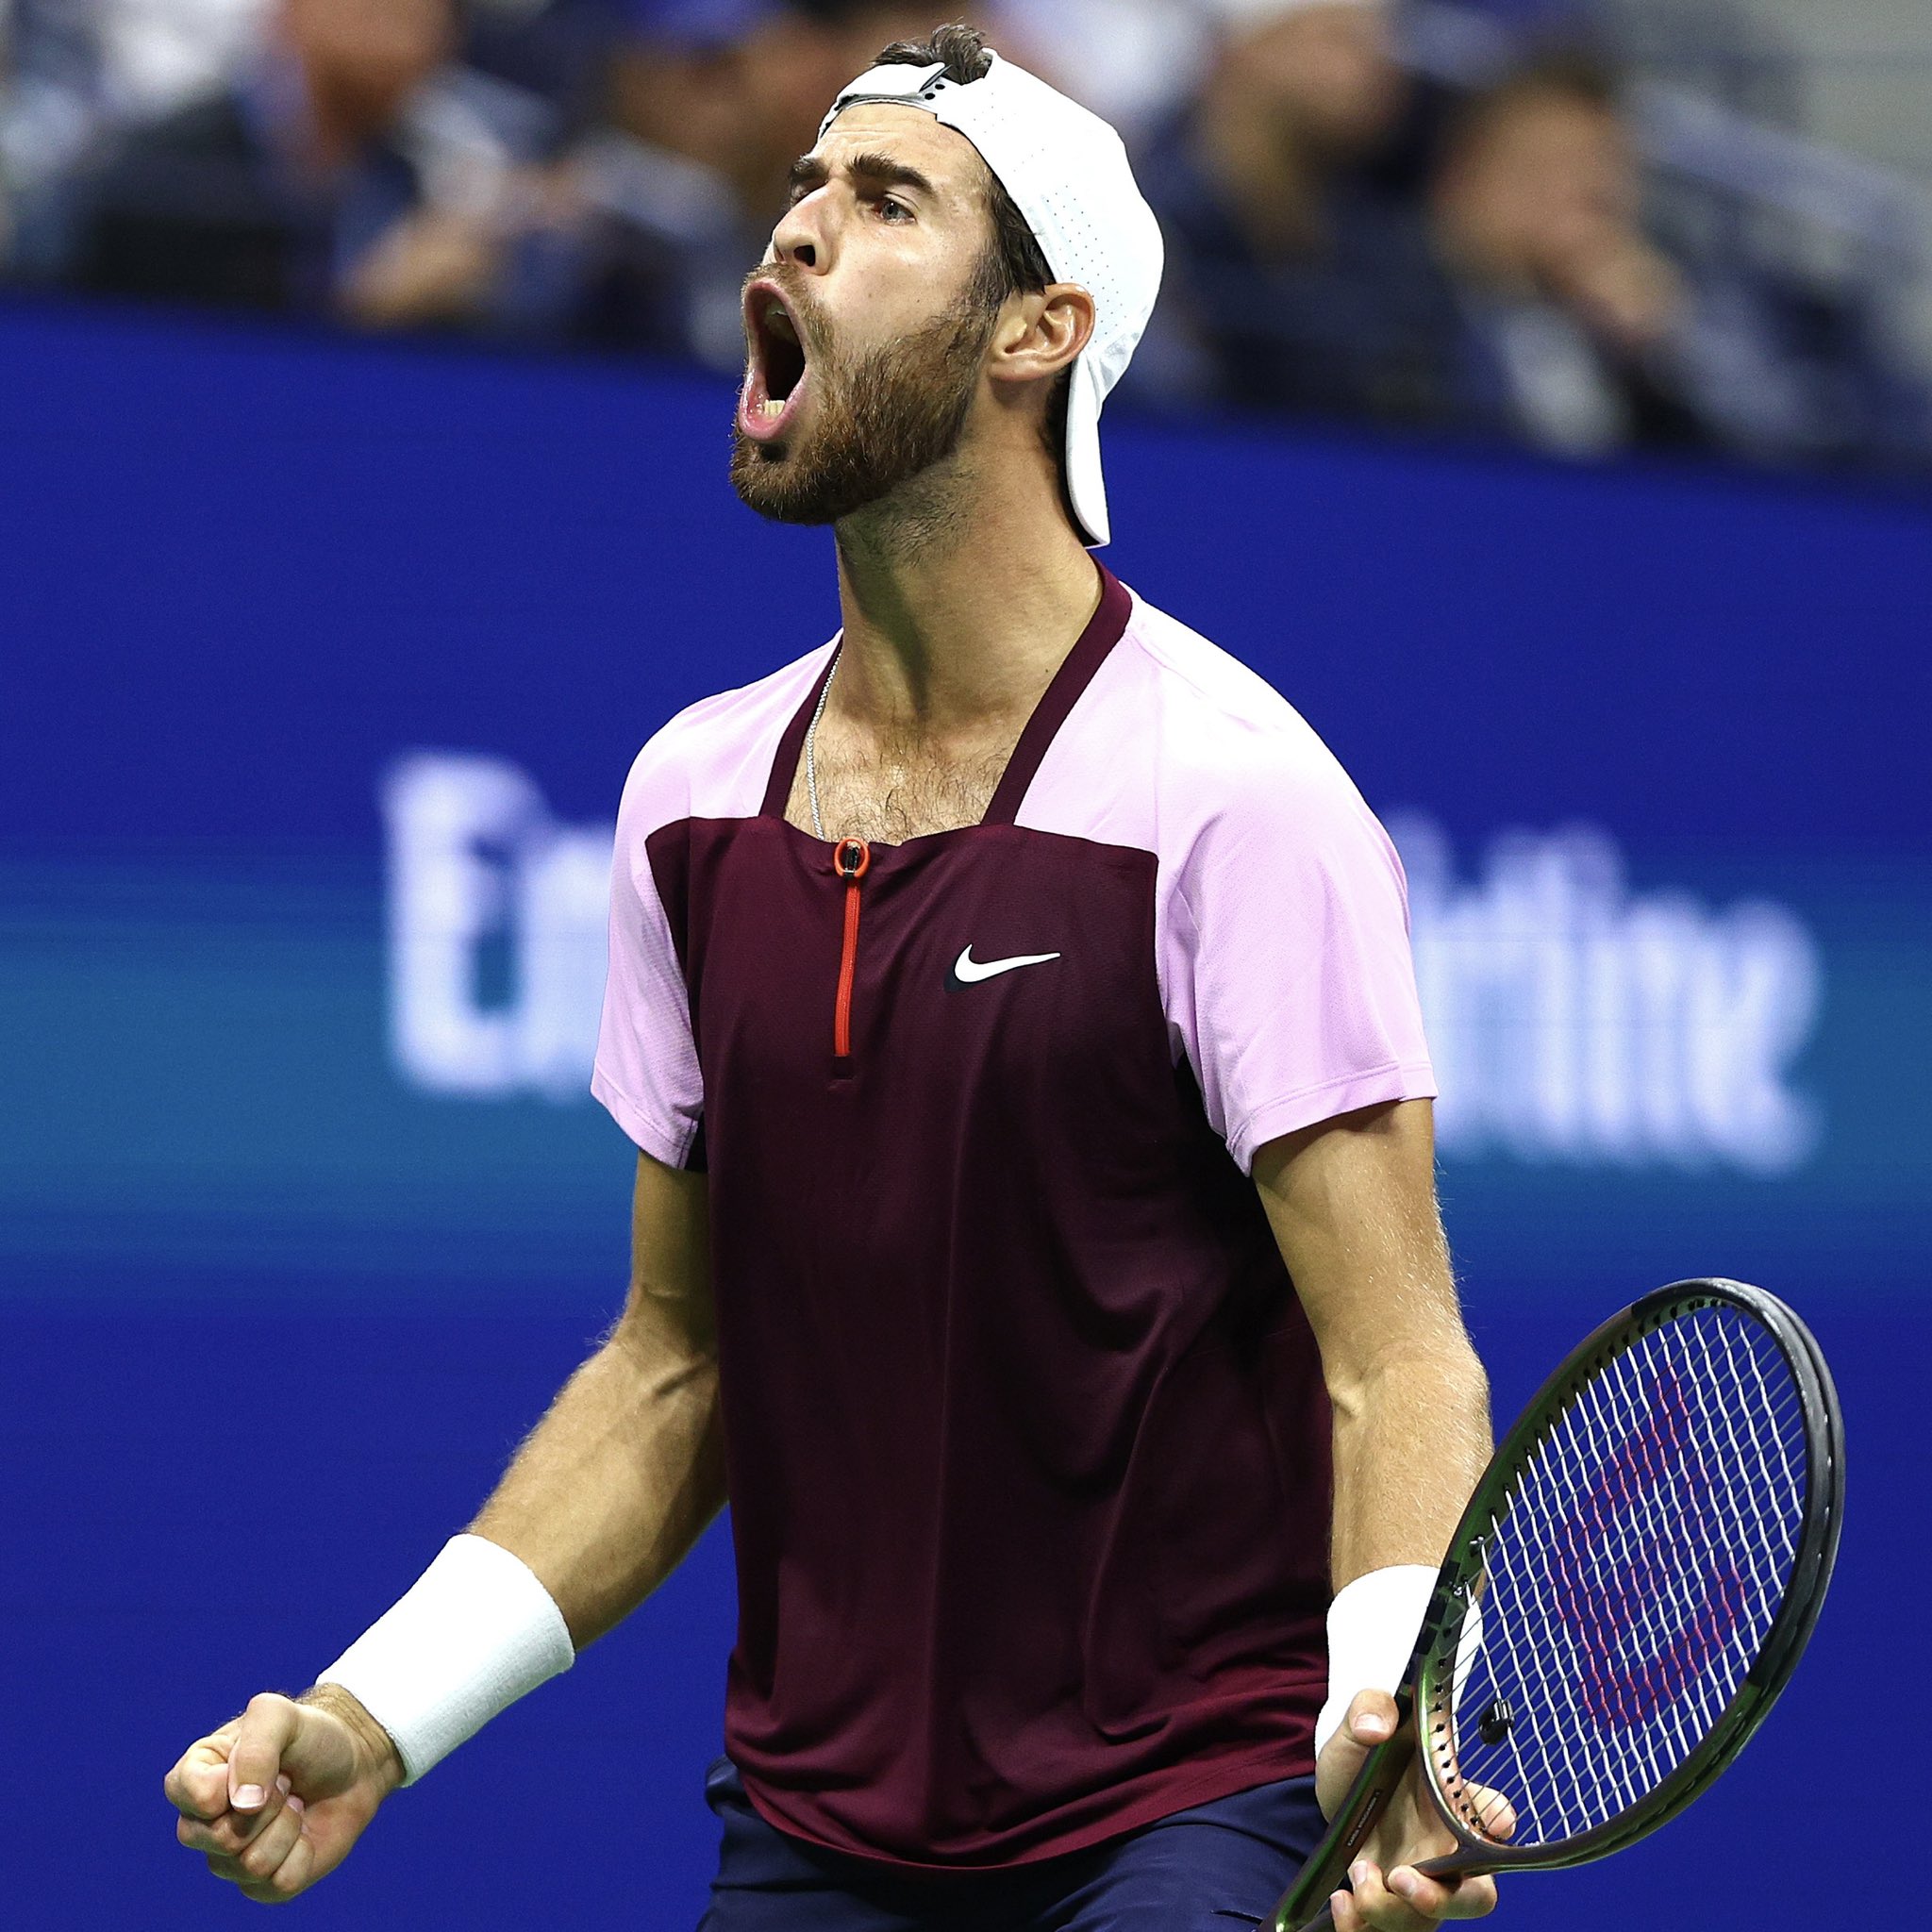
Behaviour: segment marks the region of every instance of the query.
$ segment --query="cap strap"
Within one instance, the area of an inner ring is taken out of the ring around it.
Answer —
[[[820,140],[845,108],[873,102],[911,104],[913,96],[923,96],[928,102],[947,82],[943,62],[922,67],[900,63],[877,66],[858,77],[840,93],[820,127]]]

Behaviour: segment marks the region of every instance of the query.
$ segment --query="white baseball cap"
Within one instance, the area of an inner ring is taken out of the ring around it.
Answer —
[[[989,51],[990,68],[980,78],[961,84],[948,77],[941,64],[875,66],[841,91],[820,128],[820,139],[847,107],[879,103],[919,108],[969,139],[1026,220],[1055,279],[1086,288],[1095,305],[1094,334],[1071,369],[1065,457],[1068,491],[1084,541],[1092,548],[1108,543],[1110,533],[1099,443],[1099,419],[1105,399],[1124,373],[1147,325],[1160,284],[1164,251],[1158,223],[1135,183],[1124,142],[1109,124],[1029,73]]]

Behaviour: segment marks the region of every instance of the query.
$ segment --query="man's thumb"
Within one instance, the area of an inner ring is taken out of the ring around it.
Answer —
[[[1318,1728],[1319,1746],[1318,1766],[1324,1789],[1344,1789],[1354,1778],[1371,1751],[1392,1736],[1397,1713],[1393,1697],[1376,1690],[1361,1690],[1355,1694],[1331,1731],[1326,1728],[1330,1721],[1326,1713]]]
[[[1368,1748],[1380,1744],[1393,1734],[1396,1719],[1396,1703],[1390,1693],[1373,1690],[1358,1691],[1351,1702],[1345,1722],[1345,1728],[1354,1740]]]
[[[243,1813],[258,1810],[265,1804],[301,1727],[303,1712],[291,1699],[273,1693],[260,1693],[252,1699],[239,1721],[228,1760],[228,1801],[231,1807]]]

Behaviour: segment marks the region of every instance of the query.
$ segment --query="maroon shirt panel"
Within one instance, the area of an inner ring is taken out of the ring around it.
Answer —
[[[832,1051],[845,899],[829,846],[770,816],[665,825],[646,847],[686,974],[700,1066],[741,1622],[727,1685],[726,1743],[758,1808],[781,1828],[850,1853],[927,1867],[994,1866],[1056,1855],[1244,1786],[1306,1772],[1324,1675],[1329,1417],[1313,1345],[1254,1191],[1207,1123],[1185,1069],[1174,1069],[1155,974],[1153,854],[995,824],[874,849],[862,891],[849,1058]],[[949,987],[950,967],[969,944],[976,959],[1062,955],[967,987]]]
[[[1103,565],[1094,560],[1100,580],[1100,598],[1092,617],[1039,700],[1014,748],[982,821],[986,824],[1012,824],[1041,759],[1096,671],[1124,632],[1134,608],[1132,593]]]

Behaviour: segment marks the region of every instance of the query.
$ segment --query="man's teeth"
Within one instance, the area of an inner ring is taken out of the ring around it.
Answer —
[[[761,414],[768,419],[775,419],[784,413],[788,403],[783,399],[768,398],[761,404]]]

